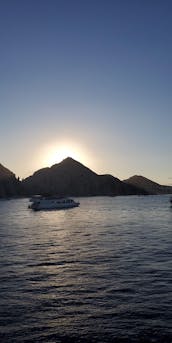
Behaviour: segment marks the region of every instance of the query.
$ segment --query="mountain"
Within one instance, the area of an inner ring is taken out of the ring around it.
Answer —
[[[146,178],[142,176],[136,175],[133,176],[123,181],[126,183],[126,184],[134,186],[141,189],[145,191],[149,194],[155,195],[160,194],[172,194],[172,186],[169,186],[161,185]]]
[[[19,180],[16,179],[15,174],[1,164],[0,165],[0,198],[15,196],[19,195],[20,193],[20,184]]]
[[[44,168],[37,171],[31,176],[23,180],[22,184],[25,194],[33,195],[34,194],[46,194],[55,195],[57,194],[67,196],[67,195],[74,196],[84,196],[107,195],[112,195],[110,196],[121,195],[146,194],[148,192],[143,191],[136,187],[132,185],[127,184],[114,177],[110,175],[99,175],[77,161],[73,159],[68,157],[61,162],[56,164],[49,168]]]
[[[0,198],[24,195],[28,196],[36,194],[42,194],[72,196],[94,196],[99,195],[106,196],[127,195],[168,194],[172,194],[172,186],[164,186],[150,180],[142,176],[135,175],[126,180],[122,181],[110,175],[99,175],[74,159],[68,157],[61,162],[50,167],[44,168],[37,171],[32,175],[22,181],[22,182],[15,178],[15,174],[1,164],[0,165]]]
[[[12,172],[1,164],[0,165],[0,180],[8,178],[14,175]]]

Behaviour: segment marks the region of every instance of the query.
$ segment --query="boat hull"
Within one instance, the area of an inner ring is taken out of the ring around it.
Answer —
[[[80,205],[79,202],[76,202],[72,199],[41,199],[33,202],[29,207],[30,208],[35,211],[44,210],[52,210],[69,209],[74,208],[79,206]]]

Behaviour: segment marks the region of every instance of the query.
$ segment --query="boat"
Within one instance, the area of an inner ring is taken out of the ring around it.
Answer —
[[[73,199],[62,197],[55,197],[51,196],[53,197],[38,197],[30,199],[31,205],[27,206],[31,209],[36,211],[41,210],[62,209],[68,209],[72,208],[77,207],[81,204],[80,203],[73,200]]]

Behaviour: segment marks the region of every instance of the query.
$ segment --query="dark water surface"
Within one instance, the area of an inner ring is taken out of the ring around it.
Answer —
[[[87,342],[162,342],[167,343],[172,342],[172,210],[169,203],[169,196],[132,196],[130,197],[106,197],[84,198],[79,199],[81,204],[79,208],[57,211],[33,212],[27,208],[28,204],[28,199],[0,201],[0,343],[25,342],[76,343]]]

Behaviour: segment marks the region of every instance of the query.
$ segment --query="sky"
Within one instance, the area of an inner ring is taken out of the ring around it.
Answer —
[[[122,180],[137,174],[142,175],[161,184],[172,184],[172,61],[172,0],[0,0],[0,162],[21,178],[27,177],[37,170],[59,162],[66,157],[70,156],[99,174],[110,174]]]

